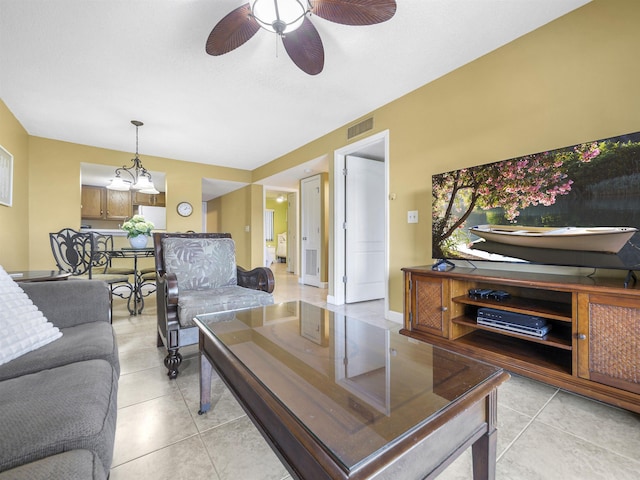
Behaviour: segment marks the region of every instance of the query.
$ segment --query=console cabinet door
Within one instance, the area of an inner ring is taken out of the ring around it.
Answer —
[[[576,339],[578,352],[578,376],[603,384],[640,394],[640,313],[640,303],[637,298],[584,293],[579,296],[578,326]]]
[[[446,279],[432,278],[419,275],[411,274],[410,303],[410,317],[409,321],[411,330],[415,330],[443,337],[448,338],[449,328],[449,309],[445,300],[450,298],[449,291],[449,281]]]

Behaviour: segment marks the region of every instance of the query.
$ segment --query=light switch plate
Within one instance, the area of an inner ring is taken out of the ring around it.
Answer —
[[[408,211],[408,215],[407,220],[408,223],[418,223],[418,211]]]

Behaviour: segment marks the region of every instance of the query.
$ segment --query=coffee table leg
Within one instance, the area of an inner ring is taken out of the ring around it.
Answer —
[[[491,433],[485,434],[472,445],[473,475],[473,480],[495,480],[496,459],[497,431],[495,430]]]
[[[472,445],[473,477],[474,480],[494,480],[496,472],[497,444],[497,431],[496,427],[497,419],[497,389],[493,389],[485,399],[486,404],[488,431]]]
[[[198,412],[199,416],[205,413],[211,408],[211,391],[212,369],[212,365],[204,354],[200,351],[200,409]]]

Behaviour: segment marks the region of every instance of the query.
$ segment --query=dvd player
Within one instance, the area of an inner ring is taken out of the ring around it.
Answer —
[[[541,328],[547,325],[546,319],[531,315],[523,314],[496,309],[483,307],[478,309],[477,313],[477,317],[483,319],[496,321],[533,328]]]
[[[551,325],[546,325],[538,328],[536,327],[528,327],[528,326],[488,319],[478,317],[477,320],[478,325],[482,325],[492,327],[496,329],[504,330],[537,337],[543,337],[551,330]]]

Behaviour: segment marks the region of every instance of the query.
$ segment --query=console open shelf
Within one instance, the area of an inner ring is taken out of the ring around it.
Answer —
[[[572,350],[571,331],[566,325],[553,325],[552,330],[543,337],[537,337],[532,335],[528,335],[483,325],[478,324],[476,320],[473,320],[467,317],[459,317],[451,321],[459,325],[465,325],[479,330],[483,330],[510,337],[521,339],[522,341],[542,344],[554,348],[559,348],[565,350]]]
[[[435,271],[426,266],[403,269],[405,280],[405,301],[403,334],[499,365],[508,370],[640,413],[640,382],[635,374],[640,366],[640,351],[636,348],[640,327],[640,289],[636,286],[625,288],[623,280],[614,278],[598,278],[500,270],[457,268],[447,271]],[[478,309],[483,307],[519,315],[541,317],[551,324],[551,329],[543,338],[476,323]],[[510,298],[497,300],[469,295],[471,289],[506,291]]]
[[[509,361],[516,360],[526,364],[535,363],[538,369],[551,371],[571,375],[571,353],[564,350],[558,350],[551,347],[544,348],[537,344],[509,336],[505,336],[501,333],[478,330],[458,339],[457,343],[491,354],[496,358],[503,358],[503,361]]]
[[[572,323],[572,318],[571,303],[566,304],[558,302],[537,300],[519,297],[512,297],[505,300],[499,301],[488,299],[476,299],[467,295],[454,297],[452,301],[460,304],[473,305],[480,307],[487,307],[517,313],[537,316]]]

